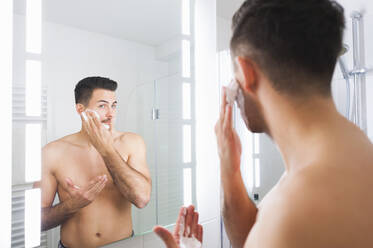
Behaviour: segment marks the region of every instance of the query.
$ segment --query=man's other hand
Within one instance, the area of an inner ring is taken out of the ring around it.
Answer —
[[[70,178],[66,178],[66,182],[64,186],[62,183],[63,188],[69,193],[70,197],[66,203],[71,211],[76,211],[86,206],[92,202],[99,194],[105,186],[108,179],[106,175],[102,175],[97,177],[91,181],[85,186],[81,187],[74,184]]]
[[[188,208],[182,207],[180,210],[179,215],[177,219],[173,234],[163,227],[159,226],[154,227],[153,231],[161,238],[166,245],[167,248],[179,248],[182,238],[190,238],[194,237],[197,240],[202,244],[203,233],[203,229],[202,225],[198,224],[198,219],[199,217],[198,212],[194,212],[194,206],[190,205]]]

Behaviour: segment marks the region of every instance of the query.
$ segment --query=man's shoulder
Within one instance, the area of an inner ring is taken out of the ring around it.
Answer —
[[[271,195],[271,199],[269,199],[268,204],[272,205],[277,205],[279,210],[286,214],[294,215],[299,214],[303,216],[307,215],[307,211],[312,211],[314,214],[318,206],[321,206],[322,201],[328,201],[329,196],[328,191],[329,189],[326,184],[324,185],[325,180],[321,178],[323,174],[323,172],[317,169],[308,169],[298,171],[295,173],[290,173],[284,177],[284,179],[280,181],[275,190]]]
[[[73,145],[73,141],[76,134],[71,134],[50,142],[46,144],[43,148],[43,153],[47,153],[56,155],[61,152],[63,151],[69,146]]]
[[[134,144],[143,143],[144,141],[142,137],[138,134],[131,132],[119,132],[118,130],[117,138],[116,138],[120,143],[124,144],[128,144],[132,145]]]
[[[308,240],[311,233],[317,236],[318,232],[321,232],[320,226],[329,226],[328,220],[333,208],[330,204],[330,200],[325,189],[322,185],[316,183],[319,181],[315,178],[316,171],[300,171],[300,172],[289,175],[277,185],[275,190],[261,207],[257,221],[257,230],[258,238],[262,242],[268,242],[269,246],[276,244],[280,247],[297,247],[296,242],[301,242],[302,247],[312,247],[317,240],[312,241]],[[309,242],[302,243],[307,240]],[[294,246],[290,245],[294,242]],[[270,239],[265,237],[271,237]],[[310,246],[306,245],[313,244]]]

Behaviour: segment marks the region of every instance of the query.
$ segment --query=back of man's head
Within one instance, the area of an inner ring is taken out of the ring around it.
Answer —
[[[328,0],[246,0],[234,16],[232,26],[233,36],[231,40],[231,51],[233,57],[240,56],[252,59],[261,69],[269,79],[277,91],[290,95],[303,95],[316,94],[326,96],[331,96],[331,81],[338,56],[342,48],[342,44],[344,25],[344,10],[337,2]]]
[[[103,89],[107,90],[114,91],[117,89],[117,82],[114,81],[108,78],[100,77],[88,77],[79,81],[75,88],[74,92],[75,94],[75,103],[77,104],[79,103],[84,105],[87,106],[90,99],[94,90],[97,89]]]

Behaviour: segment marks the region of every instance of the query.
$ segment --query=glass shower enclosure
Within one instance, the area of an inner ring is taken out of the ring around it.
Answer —
[[[183,120],[183,85],[179,74],[170,75],[140,84],[130,92],[127,105],[123,109],[119,109],[117,126],[119,130],[137,133],[144,139],[147,150],[147,161],[152,179],[152,190],[151,199],[148,205],[143,209],[138,209],[134,206],[132,212],[134,230],[135,234],[150,232],[155,225],[161,225],[166,226],[175,223],[180,207],[184,205],[195,203],[195,174],[194,151],[192,148],[192,132],[185,132],[185,126],[189,126],[190,131],[194,129],[193,120]],[[125,117],[121,121],[119,116]],[[189,157],[187,162],[185,157]]]

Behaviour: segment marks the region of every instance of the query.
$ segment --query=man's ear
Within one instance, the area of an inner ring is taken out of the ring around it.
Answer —
[[[247,92],[252,92],[256,90],[258,81],[258,76],[256,64],[251,60],[247,58],[239,57],[240,56],[236,57],[236,61],[238,72],[239,77],[238,80],[243,90]]]
[[[76,110],[79,115],[86,110],[85,106],[83,104],[79,103],[77,103],[76,106]]]

